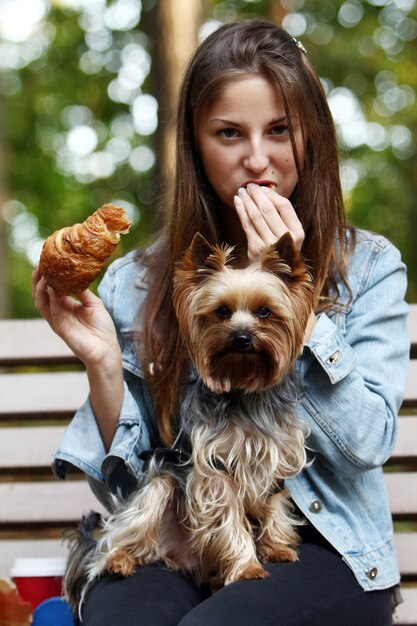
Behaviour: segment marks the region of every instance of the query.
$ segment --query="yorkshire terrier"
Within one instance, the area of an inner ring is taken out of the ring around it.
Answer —
[[[243,269],[233,268],[233,248],[224,246],[211,246],[198,232],[174,274],[173,301],[184,343],[200,378],[181,406],[181,434],[171,450],[158,449],[147,455],[145,480],[128,502],[99,524],[95,540],[75,539],[64,584],[66,594],[74,609],[82,599],[92,581],[107,571],[124,576],[131,575],[138,565],[161,562],[169,568],[187,572],[200,584],[208,584],[214,589],[242,579],[264,578],[268,575],[261,563],[296,560],[299,537],[295,527],[297,523],[284,481],[300,472],[306,464],[304,429],[294,415],[295,392],[291,369],[302,349],[304,335],[314,296],[313,281],[289,233],[264,251],[257,262]]]

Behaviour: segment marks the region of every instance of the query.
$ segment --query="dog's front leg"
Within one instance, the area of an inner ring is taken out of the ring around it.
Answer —
[[[166,512],[169,508],[174,497],[176,487],[174,479],[170,476],[165,475],[153,477],[147,485],[136,494],[127,507],[118,511],[111,516],[106,523],[96,548],[95,558],[90,568],[90,580],[107,569],[123,576],[132,575],[137,565],[156,562],[164,559],[166,552],[161,544],[161,526]]]
[[[193,552],[198,556],[201,567],[201,580],[217,587],[242,579],[264,578],[268,575],[258,560],[251,527],[245,516],[244,507],[231,478],[224,472],[213,469],[213,473],[207,473],[203,478],[193,471],[188,478],[187,487],[188,510],[187,523],[191,532],[191,541]]]
[[[261,533],[257,540],[257,548],[259,556],[262,562],[266,563],[271,562],[296,561],[298,557],[296,552],[299,542],[299,537],[293,526],[294,523],[291,517],[291,506],[288,495],[288,491],[284,489],[283,491],[274,494],[270,497],[263,510],[263,515],[260,523]]]

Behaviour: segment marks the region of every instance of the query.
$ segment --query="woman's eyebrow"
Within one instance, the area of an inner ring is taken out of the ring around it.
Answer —
[[[287,121],[287,115],[285,115],[281,117],[276,119],[271,120],[270,125],[281,123],[285,121]]]
[[[234,121],[228,120],[221,118],[213,118],[208,121],[210,122],[218,122],[222,123],[226,125],[240,126],[240,124],[239,123]]]
[[[238,127],[242,126],[241,125],[240,123],[235,121],[229,120],[222,118],[213,118],[208,121],[211,122],[218,122],[222,123],[226,125],[230,125]],[[268,121],[268,125],[272,125],[276,124],[281,123],[287,120],[287,116],[285,115],[279,118],[273,119],[269,122]]]

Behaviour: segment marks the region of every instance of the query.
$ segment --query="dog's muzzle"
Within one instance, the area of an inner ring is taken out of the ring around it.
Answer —
[[[231,344],[233,349],[240,352],[245,352],[252,348],[252,337],[251,333],[247,332],[239,332],[232,335],[231,340]]]

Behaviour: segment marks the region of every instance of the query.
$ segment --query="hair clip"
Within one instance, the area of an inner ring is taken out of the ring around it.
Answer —
[[[307,54],[307,51],[304,45],[298,40],[294,37],[292,37],[292,39],[297,47],[305,54]]]

